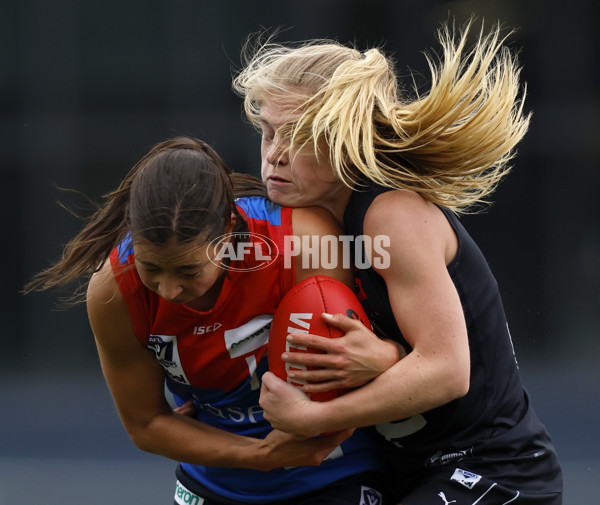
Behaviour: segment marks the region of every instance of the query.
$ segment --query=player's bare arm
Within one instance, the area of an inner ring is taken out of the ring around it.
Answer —
[[[349,433],[313,441],[305,441],[291,435],[274,432],[263,440],[235,435],[204,424],[190,417],[173,412],[164,397],[164,373],[153,355],[140,344],[133,331],[126,308],[108,262],[90,281],[87,298],[89,319],[95,336],[103,372],[123,423],[135,444],[141,449],[173,459],[203,465],[248,468],[267,470],[281,466],[306,465],[318,465]]]
[[[270,377],[264,382],[272,396],[265,409],[281,429],[305,435],[402,419],[428,410],[466,394],[469,381],[469,356],[465,322],[458,296],[445,266],[452,253],[452,235],[444,223],[445,219],[439,210],[416,195],[406,192],[393,192],[380,196],[370,209],[365,222],[365,233],[372,235],[388,233],[391,240],[391,247],[397,254],[393,255],[389,268],[378,272],[386,282],[395,316],[401,331],[412,348],[408,355],[366,385],[334,400],[320,404],[308,402],[299,402],[300,409],[294,410],[279,403],[290,391],[283,385],[272,382]],[[390,212],[403,217],[392,224],[387,217]],[[294,417],[286,415],[293,411]]]

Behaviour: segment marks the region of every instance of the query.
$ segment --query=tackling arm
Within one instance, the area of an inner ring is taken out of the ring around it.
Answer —
[[[367,384],[331,401],[320,403],[302,400],[285,384],[271,376],[264,377],[261,401],[267,419],[278,429],[305,436],[403,419],[426,411],[466,394],[469,386],[470,361],[466,325],[459,298],[446,266],[456,252],[456,238],[448,222],[439,209],[411,192],[395,191],[380,196],[372,205],[365,220],[365,233],[370,235],[389,234],[391,241],[391,263],[388,268],[379,270],[386,283],[392,307],[399,327],[412,348],[412,352]],[[309,336],[298,335],[295,339],[299,344],[309,345]],[[392,222],[389,218],[390,212],[396,217]]]

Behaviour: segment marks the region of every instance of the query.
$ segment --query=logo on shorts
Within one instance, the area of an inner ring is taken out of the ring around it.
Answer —
[[[383,502],[382,494],[378,491],[372,488],[365,486],[361,486],[361,496],[360,505],[381,505]]]
[[[181,505],[200,505],[204,504],[205,500],[201,497],[197,495],[190,491],[177,480],[174,499],[176,504]]]
[[[446,497],[444,492],[440,492],[439,491],[438,496],[444,501],[445,505],[449,505],[453,503],[456,503],[456,500],[448,500]]]
[[[429,457],[425,465],[429,467],[434,466],[441,466],[450,464],[455,463],[464,458],[468,456],[471,456],[473,452],[473,447],[465,450],[458,450],[453,452],[445,453],[438,451],[434,454]]]
[[[451,480],[455,481],[467,488],[471,489],[478,483],[482,476],[467,471],[459,468],[456,468],[451,478]]]

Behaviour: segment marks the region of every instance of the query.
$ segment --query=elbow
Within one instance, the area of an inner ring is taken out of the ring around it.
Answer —
[[[134,444],[139,450],[150,453],[156,453],[151,444],[150,445],[150,441],[147,437],[137,436],[133,436],[130,434],[131,439]]]
[[[144,452],[157,453],[156,444],[152,441],[156,439],[151,435],[148,425],[129,423],[124,423],[124,426],[131,440],[136,447]]]
[[[455,369],[442,380],[446,385],[446,394],[449,401],[460,399],[468,394],[470,387],[470,370],[468,365],[461,370],[457,368]]]
[[[137,428],[130,427],[126,427],[126,431],[127,431],[131,440],[136,447],[141,450],[145,452],[151,452],[149,445],[149,437],[144,435],[144,430]]]
[[[460,348],[445,357],[444,364],[440,367],[443,375],[441,383],[446,385],[446,391],[449,401],[459,399],[467,395],[470,389],[471,371],[471,365],[470,354],[468,348]]]
[[[432,384],[436,384],[437,404],[441,405],[466,396],[470,388],[470,359],[463,359],[455,356],[452,358],[447,358],[433,362],[431,370],[432,374]]]
[[[470,387],[470,381],[467,373],[467,377],[463,380],[459,381],[455,381],[452,388],[450,392],[452,399],[459,399],[467,395],[469,391]]]
[[[431,400],[435,406],[440,406],[449,402],[462,398],[468,394],[470,387],[471,370],[470,369],[470,359],[468,355],[453,354],[444,356],[438,355],[433,359],[429,360],[427,369],[428,373],[424,373],[430,389],[432,396]],[[420,357],[424,356],[418,351],[414,350],[411,354]]]

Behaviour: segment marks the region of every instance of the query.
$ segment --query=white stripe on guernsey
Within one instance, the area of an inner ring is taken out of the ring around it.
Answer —
[[[249,371],[251,378],[250,382],[251,390],[256,390],[260,388],[260,383],[257,376],[255,372],[257,367],[256,358],[253,354],[245,358],[248,365]]]
[[[267,344],[269,333],[269,326],[273,318],[273,315],[262,315],[257,317],[237,328],[224,331],[225,344],[231,358],[235,358],[252,352]]]

